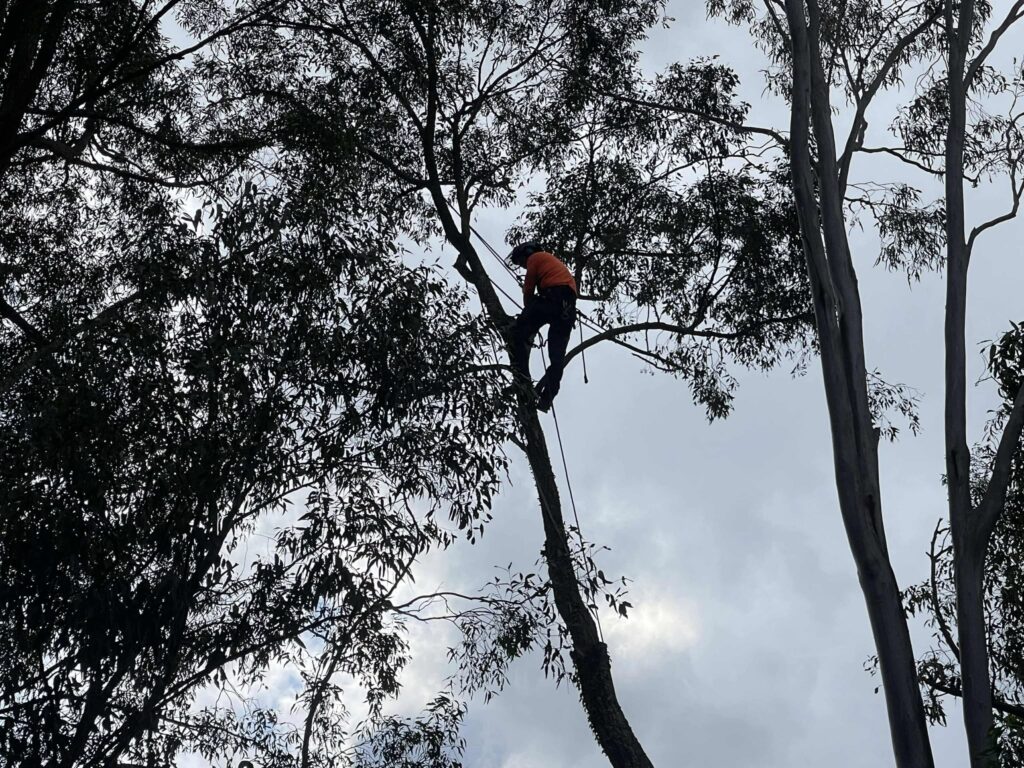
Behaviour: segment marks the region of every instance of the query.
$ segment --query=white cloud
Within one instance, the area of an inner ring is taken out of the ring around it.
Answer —
[[[693,603],[676,596],[665,594],[647,594],[638,591],[629,602],[636,602],[628,611],[628,618],[603,617],[603,625],[605,640],[615,651],[616,660],[640,667],[665,663],[665,655],[681,653],[694,647],[700,637],[700,624],[697,608]]]

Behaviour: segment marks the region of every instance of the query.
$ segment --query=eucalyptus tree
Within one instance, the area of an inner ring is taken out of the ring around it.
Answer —
[[[190,56],[219,43],[263,14],[270,3],[261,3],[236,16],[231,3],[170,0],[162,3],[123,1],[87,4],[76,0],[16,0],[0,7],[0,177],[3,181],[5,254],[0,264],[0,318],[18,328],[35,347],[34,357],[45,357],[72,328],[66,323],[72,314],[80,332],[89,324],[104,322],[140,296],[140,280],[109,272],[103,295],[73,296],[66,291],[96,289],[81,275],[89,259],[69,258],[60,265],[72,273],[62,285],[44,285],[39,269],[33,274],[9,254],[17,249],[38,250],[37,259],[54,254],[47,274],[57,281],[60,253],[76,247],[85,252],[84,241],[98,232],[99,200],[136,224],[137,235],[123,263],[151,261],[159,249],[148,250],[144,233],[176,215],[177,198],[160,190],[186,190],[228,174],[261,140],[233,128],[231,102],[196,95],[204,90],[202,73],[187,64]],[[5,388],[21,373],[28,361],[23,360],[5,375]],[[52,334],[44,314],[52,312],[64,326]],[[60,304],[49,305],[44,297],[64,291]],[[168,27],[177,27],[180,45],[166,37]],[[84,313],[87,308],[97,312],[90,320]]]
[[[479,334],[478,324],[460,314],[461,297],[386,253],[386,245],[349,223],[317,226],[308,199],[298,208],[245,188],[238,201],[208,208],[211,232],[187,237],[179,225],[164,236],[164,261],[171,275],[157,292],[62,345],[46,362],[23,372],[5,394],[2,632],[5,644],[2,704],[4,760],[104,766],[123,754],[139,763],[170,762],[183,747],[211,755],[257,749],[266,764],[288,764],[304,732],[270,727],[279,713],[256,709],[243,717],[230,706],[194,712],[191,704],[200,686],[230,679],[235,686],[258,684],[273,661],[304,667],[324,661],[361,678],[375,703],[396,690],[395,673],[404,660],[402,637],[390,619],[390,595],[425,549],[448,543],[454,534],[428,514],[449,512],[466,528],[484,511],[501,469],[502,404],[466,371],[475,364],[463,335]],[[242,555],[266,518],[281,520],[282,530],[260,554]],[[306,503],[300,522],[281,516],[298,499]],[[6,332],[6,351],[24,354],[24,341]],[[323,646],[312,660],[302,648],[312,641]]]
[[[945,135],[946,268],[947,284],[945,327],[945,413],[946,475],[949,488],[949,516],[954,555],[960,675],[962,683],[964,716],[972,767],[987,764],[993,742],[993,700],[984,606],[985,561],[995,527],[1003,515],[1012,468],[1024,430],[1024,381],[1016,381],[1016,392],[1005,393],[1011,400],[1000,437],[988,462],[989,477],[979,500],[972,498],[972,456],[968,447],[966,365],[967,280],[971,256],[982,232],[1016,216],[1024,189],[1024,181],[1019,179],[1024,152],[1024,133],[1019,126],[1024,114],[1017,106],[1017,99],[1024,94],[1024,71],[1013,72],[1007,85],[988,62],[1002,35],[1024,17],[1024,2],[1014,2],[985,38],[983,29],[991,14],[988,5],[969,2],[954,7],[950,1],[944,4],[944,38],[948,59],[945,94]],[[1005,174],[1009,178],[1011,198],[1007,211],[968,229],[965,207],[964,174],[972,170],[988,175]],[[1013,100],[1006,115],[981,125],[976,112],[968,123],[968,109],[993,92],[1010,90]],[[912,151],[929,151],[931,142],[911,146]],[[972,149],[980,149],[980,157],[967,154]]]
[[[613,130],[591,122],[579,141],[550,172],[545,191],[534,194],[513,237],[535,236],[555,245],[573,267],[584,301],[591,303],[592,335],[569,353],[567,360],[602,341],[631,339],[630,350],[652,367],[683,378],[710,418],[723,418],[730,412],[736,383],[733,373],[738,366],[768,369],[791,357],[799,368],[813,345],[797,224],[785,167],[774,160],[761,161],[767,145],[732,127],[741,125],[747,108],[735,102],[735,73],[712,61],[701,60],[674,67],[669,74],[635,91],[633,98],[611,101],[601,120],[619,126]],[[682,113],[688,108],[705,112],[718,101],[723,105],[714,124]]]
[[[239,130],[214,118],[232,115],[231,101],[208,93],[205,99],[196,100],[195,91],[201,88],[201,73],[187,65],[191,57],[226,41],[233,34],[259,21],[278,2],[256,2],[241,12],[231,0],[114,0],[97,4],[77,0],[13,0],[0,7],[0,72],[2,95],[0,114],[0,175],[12,167],[61,160],[74,166],[98,169],[128,177],[178,184],[204,175],[201,165],[194,161],[197,152],[210,164],[228,149],[246,145]]]
[[[501,473],[509,410],[478,376],[481,323],[464,313],[464,295],[440,284],[426,268],[409,268],[394,249],[394,234],[347,185],[328,189],[313,158],[274,154],[269,139],[236,119],[236,101],[215,89],[210,72],[234,34],[256,23],[270,3],[244,8],[207,2],[9,2],[2,6],[3,132],[0,237],[0,345],[6,365],[0,377],[0,421],[3,497],[0,501],[0,761],[13,765],[169,765],[185,750],[224,760],[248,753],[267,765],[355,763],[384,743],[392,754],[427,734],[441,746],[416,758],[438,764],[463,710],[442,698],[419,724],[390,721],[355,745],[344,731],[339,689],[313,684],[299,694],[311,713],[307,722],[292,727],[273,709],[230,698],[208,707],[193,706],[202,687],[258,686],[274,664],[287,664],[313,680],[321,663],[362,680],[374,715],[394,691],[406,650],[391,595],[421,553],[479,525]],[[163,34],[173,20],[190,43],[175,43]],[[260,552],[250,551],[276,520],[280,526]],[[286,509],[303,502],[302,519]]]
[[[1024,16],[1024,4],[1014,2],[1000,12],[987,36],[984,29],[995,13],[988,5],[944,6],[943,40],[948,59],[947,71],[924,80],[920,95],[909,105],[898,123],[904,142],[904,156],[922,170],[942,176],[945,182],[944,233],[947,278],[945,435],[949,494],[949,558],[939,558],[933,543],[932,560],[947,563],[952,577],[955,617],[951,622],[943,617],[936,588],[930,602],[944,648],[955,657],[955,674],[934,675],[938,668],[929,663],[924,680],[931,690],[961,694],[973,765],[981,765],[1000,749],[993,726],[994,712],[1012,718],[1022,713],[1013,710],[1012,694],[993,700],[993,690],[1005,691],[1005,685],[994,685],[992,675],[1005,684],[1007,664],[1004,621],[1013,622],[1013,588],[994,594],[1015,562],[1014,466],[1021,462],[1020,443],[1024,419],[1024,392],[1019,377],[1019,328],[1015,327],[990,347],[989,368],[1004,401],[975,453],[968,449],[966,365],[967,278],[971,259],[985,232],[1017,216],[1024,187],[1020,177],[1024,138],[1020,100],[1024,93],[1024,75],[1015,61],[1013,72],[1003,72],[991,61],[999,43]],[[965,180],[975,187],[982,183],[1003,183],[1010,187],[1005,210],[967,229]]]
[[[726,125],[665,117],[655,110],[627,109],[600,94],[637,84],[636,44],[659,13],[659,3],[487,2],[330,3],[308,0],[275,16],[271,25],[246,32],[239,50],[252,53],[225,66],[224,77],[260,99],[270,128],[285,146],[310,153],[330,168],[325,175],[371,180],[358,189],[382,217],[422,244],[437,236],[455,251],[453,272],[478,295],[491,336],[484,348],[494,353],[498,369],[506,365],[511,317],[473,232],[474,217],[483,207],[508,207],[517,201],[516,188],[532,174],[549,175],[552,194],[540,196],[523,226],[558,243],[596,305],[595,318],[612,324],[594,338],[617,340],[652,364],[687,378],[712,417],[726,414],[731,394],[730,361],[765,366],[776,363],[785,347],[806,342],[808,316],[795,241],[795,220],[781,174],[766,185],[729,162],[742,163],[747,152]],[[609,654],[594,619],[594,580],[580,573],[566,526],[544,433],[534,408],[515,395],[516,443],[524,452],[537,485],[550,589],[570,644],[574,680],[596,738],[614,766],[651,764],[619,705],[612,680]],[[579,185],[590,173],[633,193],[647,223],[589,234],[617,188]],[[663,87],[681,99],[691,79],[704,81],[705,108],[716,109],[718,88],[732,89],[727,75],[704,62]],[[570,208],[576,224],[570,229],[553,224]],[[352,174],[353,160],[368,170]]]
[[[870,617],[887,704],[896,763],[900,766],[923,766],[933,764],[923,708],[918,690],[911,642],[885,540],[878,466],[878,436],[870,414],[861,306],[847,235],[844,207],[848,170],[862,133],[863,111],[875,91],[892,78],[895,67],[906,62],[907,50],[934,21],[928,9],[912,10],[884,31],[884,44],[859,67],[858,113],[845,150],[837,156],[822,42],[821,9],[787,1],[785,8],[786,35],[792,63],[792,111],[790,148],[794,187],[815,308],[832,435],[837,488],[843,518]],[[843,39],[834,49],[845,53],[863,41]],[[812,155],[812,130],[816,152]]]
[[[917,767],[933,764],[907,624],[885,542],[878,469],[878,432],[873,417],[862,322],[863,312],[848,236],[852,213],[866,209],[875,216],[885,262],[917,276],[924,269],[946,269],[946,414],[947,470],[957,578],[957,601],[966,691],[965,718],[972,765],[982,766],[987,759],[992,713],[984,635],[981,585],[986,543],[1003,507],[1011,458],[1020,437],[1023,404],[1016,394],[987,474],[986,489],[977,506],[971,503],[966,428],[964,335],[966,272],[969,253],[981,232],[1016,215],[1021,192],[1017,172],[1020,151],[1015,98],[1001,120],[975,110],[976,121],[968,123],[966,104],[976,106],[987,91],[1015,92],[1014,78],[1002,79],[986,69],[986,60],[1002,36],[1021,16],[1021,5],[1013,2],[986,38],[982,28],[992,10],[986,5],[942,3],[828,3],[815,0],[769,0],[760,14],[751,2],[711,3],[713,11],[747,23],[773,61],[768,87],[790,101],[791,117],[788,152],[816,318],[832,436],[840,506],[872,625],[897,764]],[[851,182],[853,161],[861,153],[885,153],[922,172],[945,178],[945,198],[921,205],[921,191],[900,181],[880,185]],[[1008,212],[965,233],[962,181],[1006,172],[1013,188]],[[866,141],[869,110],[879,92],[899,86],[916,67],[925,72],[893,125],[900,146],[870,146]],[[839,137],[832,99],[836,92],[847,101],[851,114],[847,134]]]

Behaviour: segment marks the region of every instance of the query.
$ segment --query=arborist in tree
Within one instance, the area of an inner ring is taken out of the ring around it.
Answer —
[[[549,363],[547,370],[536,386],[537,408],[543,411],[550,410],[552,401],[559,391],[567,345],[576,320],[576,306],[577,292],[575,280],[566,265],[551,253],[534,243],[526,242],[516,246],[509,255],[509,262],[527,270],[524,285],[524,309],[516,319],[513,328],[513,364],[517,372],[530,382],[529,359],[533,336],[545,325],[549,325],[547,344]]]

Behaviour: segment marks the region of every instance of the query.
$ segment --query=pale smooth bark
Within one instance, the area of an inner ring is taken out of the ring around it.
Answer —
[[[966,372],[965,329],[969,255],[965,238],[963,174],[966,115],[965,64],[973,4],[968,0],[961,5],[960,25],[955,25],[951,3],[946,2],[946,31],[949,44],[948,94],[950,111],[945,146],[945,174],[947,259],[945,325],[945,407],[944,411],[945,453],[949,512],[954,554],[954,577],[957,600],[957,626],[960,655],[961,684],[964,722],[972,768],[983,767],[992,724],[992,707],[985,622],[983,610],[983,567],[986,544],[979,540],[973,515],[970,491],[970,451],[967,441],[966,418]]]

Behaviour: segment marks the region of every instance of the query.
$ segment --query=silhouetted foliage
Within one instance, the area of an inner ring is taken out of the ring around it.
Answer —
[[[648,83],[640,77],[636,44],[661,13],[660,2],[371,2],[170,0],[164,3],[14,2],[3,7],[3,28],[28,54],[0,35],[5,110],[0,116],[0,355],[9,362],[0,379],[0,644],[0,760],[27,765],[169,764],[188,751],[212,761],[254,757],[263,766],[457,766],[464,694],[500,692],[513,659],[539,648],[547,674],[577,683],[594,731],[615,765],[624,765],[627,724],[600,719],[617,708],[606,650],[591,619],[601,607],[626,616],[625,579],[610,579],[596,566],[595,546],[562,522],[551,465],[536,415],[509,402],[501,352],[508,315],[472,242],[474,214],[515,204],[532,173],[546,182],[511,237],[540,237],[569,261],[592,307],[591,343],[615,338],[650,365],[682,377],[711,417],[726,416],[732,406],[735,365],[766,369],[793,357],[799,367],[815,342],[784,136],[747,128],[735,73],[712,58],[674,66]],[[508,571],[474,595],[421,595],[396,605],[394,595],[426,551],[481,534],[508,462],[502,448],[511,441],[525,450],[543,499],[548,577]],[[920,205],[916,189],[892,187],[846,201],[874,213],[887,240],[882,260],[916,275],[939,265],[944,208]],[[409,652],[403,627],[415,620],[452,622],[460,629],[451,683],[418,718],[387,714]],[[860,3],[872,25],[827,24],[826,43],[838,52],[860,51],[877,28],[884,32],[855,66],[861,86],[881,67],[887,47],[933,9],[924,5],[891,22],[881,3]],[[296,675],[297,723],[259,698],[260,686],[280,667]],[[912,395],[882,382],[871,392],[877,428],[895,437],[882,412],[897,407],[915,425]],[[466,288],[441,264],[419,252],[441,240],[456,250],[455,274],[476,292],[484,310],[470,310]],[[362,687],[371,717],[355,727],[348,724],[343,674]],[[786,48],[766,20],[762,42],[779,63]],[[752,5],[732,2],[711,9],[748,20]],[[776,71],[770,85],[784,91],[789,83]]]
[[[423,551],[478,532],[504,466],[507,408],[480,373],[476,354],[488,332],[464,310],[465,295],[438,281],[431,265],[406,265],[379,213],[360,204],[356,188],[330,188],[312,157],[252,151],[272,141],[258,121],[240,122],[235,100],[215,98],[217,52],[209,47],[255,22],[267,4],[240,10],[216,3],[12,3],[2,16],[4,33],[51,46],[16,113],[7,112],[0,254],[3,308],[0,418],[3,496],[0,605],[0,760],[8,764],[107,765],[120,759],[168,765],[184,750],[208,756],[259,755],[263,765],[297,765],[305,734],[247,695],[276,664],[307,673],[323,746],[308,764],[332,760],[330,748],[345,738],[336,690],[325,691],[312,670],[322,661],[362,681],[375,719],[385,698],[395,693],[405,645],[388,597]],[[162,37],[161,19],[174,19],[203,44],[193,59]],[[229,683],[243,693],[207,707],[192,706],[200,689]],[[25,87],[16,57],[4,59],[6,93]],[[35,12],[44,28],[18,26]]]
[[[125,749],[170,760],[182,742],[196,750],[221,737],[188,709],[198,686],[224,677],[230,661],[235,681],[255,684],[273,661],[303,662],[303,635],[337,647],[345,669],[363,680],[376,700],[395,691],[402,644],[387,620],[388,595],[419,553],[454,536],[431,516],[442,509],[468,531],[487,508],[502,466],[500,402],[472,370],[479,325],[461,314],[461,296],[431,279],[427,268],[407,268],[380,242],[338,225],[311,240],[305,211],[244,183],[236,200],[201,209],[191,241],[183,231],[176,285],[119,313],[118,318],[72,340],[17,380],[4,399],[3,632],[7,752],[95,765]],[[280,529],[260,556],[237,549],[254,545],[254,531]],[[302,516],[287,511],[301,500]]]
[[[474,242],[472,219],[483,208],[509,206],[529,173],[549,174],[549,189],[555,189],[591,133],[652,152],[657,136],[636,118],[613,120],[635,111],[604,95],[611,90],[631,90],[638,75],[632,43],[657,16],[658,3],[566,3],[398,3],[382,9],[378,3],[308,3],[282,12],[273,25],[245,32],[240,56],[224,62],[219,73],[260,104],[268,127],[289,151],[314,159],[325,178],[358,184],[360,198],[379,204],[378,214],[418,244],[440,238],[457,252],[455,270],[477,293],[493,335],[484,350],[500,355],[509,316]],[[607,656],[587,609],[597,610],[586,573],[574,568],[566,532],[555,509],[557,490],[537,416],[519,414],[519,439],[542,490],[548,564],[555,604],[571,638],[574,663],[583,658],[588,672],[577,675],[584,698],[594,731],[615,765],[646,764],[642,758],[611,757],[623,742],[634,755],[640,750],[620,713],[612,724],[601,720],[618,709],[606,664]],[[792,245],[792,212],[787,212],[781,186],[762,194],[756,178],[724,173],[697,196],[705,214],[715,205],[715,188],[731,186],[731,200],[745,215],[739,225],[756,231],[731,232],[722,259],[732,259],[735,251],[750,250],[746,271],[735,271],[735,296],[759,286],[757,270],[773,270],[788,281],[777,304],[764,308],[767,326],[776,308],[799,301],[800,272],[794,259],[770,259]],[[778,348],[806,340],[806,307],[798,306],[786,330],[766,331],[755,317],[723,317],[731,344],[693,348],[667,366],[692,380],[701,400],[718,416],[727,410],[729,354],[768,366],[781,355]],[[732,77],[704,62],[666,79],[667,88],[685,89],[687,77],[707,81],[702,93],[728,116],[736,110],[713,86]],[[675,134],[677,156],[688,146],[686,134],[707,139],[716,157],[740,151],[716,127],[663,122],[661,130]],[[716,255],[709,246],[688,255],[687,273],[694,283]],[[489,622],[466,629],[486,636],[488,653],[508,638]],[[648,296],[646,305],[662,310],[687,290],[681,279],[674,295]],[[711,311],[738,314],[738,301],[729,309],[724,302]],[[781,230],[782,236],[777,253],[768,245]],[[602,305],[612,317],[615,297]],[[681,180],[673,193],[684,199]],[[501,674],[487,684],[500,688]],[[763,219],[771,232],[756,230]]]

